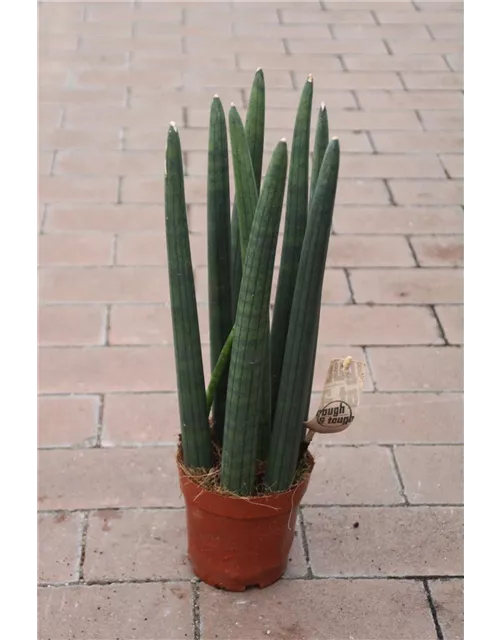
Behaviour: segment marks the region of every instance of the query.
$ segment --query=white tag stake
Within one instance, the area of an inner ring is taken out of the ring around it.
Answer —
[[[365,362],[355,361],[349,356],[343,359],[335,359],[331,361],[328,371],[319,408],[314,417],[307,422],[308,431],[306,437],[306,442],[311,442],[314,433],[338,433],[344,431],[354,420],[356,409],[359,405],[364,384],[365,370]]]

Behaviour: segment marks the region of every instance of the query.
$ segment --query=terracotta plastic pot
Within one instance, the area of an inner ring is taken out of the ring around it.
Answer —
[[[290,490],[261,497],[241,498],[225,495],[204,489],[187,475],[182,466],[178,465],[180,482],[186,505],[188,545],[188,555],[194,572],[204,583],[230,591],[244,591],[247,587],[256,586],[263,588],[277,581],[285,572],[294,536],[298,507],[306,491],[314,462],[309,453],[311,468],[301,482]]]

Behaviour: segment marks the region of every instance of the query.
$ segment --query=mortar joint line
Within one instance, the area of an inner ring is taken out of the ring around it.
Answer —
[[[95,448],[102,448],[102,436],[104,420],[104,408],[105,398],[104,394],[99,394],[99,401],[97,421],[96,438]]]
[[[436,39],[433,33],[428,24],[425,24],[424,26],[429,35],[431,39],[432,40],[436,40]]]
[[[200,591],[199,582],[195,579],[191,580],[192,590],[192,608],[193,630],[193,634],[194,640],[201,640],[201,626],[200,603]]]
[[[374,373],[374,369],[372,365],[371,361],[366,345],[361,347],[365,357],[366,365],[372,381],[374,390],[377,393],[378,389],[376,378]]]
[[[434,318],[437,324],[440,335],[443,340],[444,346],[452,346],[448,340],[446,336],[446,331],[445,333],[444,327],[440,319],[434,304],[430,304],[429,307]]]
[[[89,519],[89,512],[85,510],[83,518],[81,538],[80,553],[78,569],[78,582],[84,582],[84,565],[86,553],[86,549],[87,535]]]
[[[423,582],[424,589],[427,597],[427,600],[433,620],[435,628],[437,640],[444,640],[444,636],[441,627],[438,617],[436,607],[432,597],[432,594],[430,590],[429,583],[428,579],[424,577]]]
[[[131,107],[131,100],[132,90],[131,86],[127,86],[125,89],[125,107],[128,109],[132,108]],[[120,135],[124,134],[123,133],[123,127],[121,127],[120,130]]]
[[[53,151],[51,163],[49,171],[49,176],[54,176],[54,171],[57,157],[58,153],[58,149],[56,149]]]
[[[445,165],[440,153],[437,154],[437,155],[439,163],[440,163],[442,168],[445,175],[448,180],[452,180],[451,174],[449,172]]]
[[[305,579],[313,579],[314,575],[312,571],[310,559],[310,553],[306,530],[305,522],[303,514],[302,507],[299,507],[299,529],[301,537],[302,547],[306,563],[307,569]]]
[[[389,184],[389,180],[385,177],[382,181],[386,188],[389,196],[389,199],[390,205],[396,207],[397,205],[394,195],[391,189]]]
[[[117,196],[117,200],[116,204],[122,204],[122,190],[123,176],[118,176],[118,181]],[[122,146],[121,149],[122,151]]]
[[[448,68],[451,72],[455,72],[455,70],[452,66],[448,59],[448,54],[442,54],[442,56]]]
[[[360,111],[362,110],[362,106],[358,96],[356,90],[353,89],[349,91],[352,96],[356,106],[356,109]]]
[[[395,445],[389,445],[387,448],[389,449],[394,468],[399,485],[399,492],[404,501],[404,505],[409,506],[410,503],[406,494],[402,476],[396,457],[395,452]]]
[[[371,131],[367,129],[365,132],[369,142],[372,148],[374,156],[375,155],[379,155],[379,152],[376,145],[372,135]]]
[[[421,265],[414,247],[411,241],[411,236],[409,235],[405,235],[404,238],[405,238],[408,245],[410,251],[415,262],[415,268],[421,268],[422,265]]]
[[[420,109],[416,108],[415,111],[416,116],[421,126],[423,131],[426,131],[425,125]]]
[[[348,268],[344,268],[343,270],[345,274],[349,292],[351,300],[350,299],[351,304],[356,304],[356,300],[353,287],[350,276],[350,272]]]
[[[66,119],[66,108],[65,106],[61,106],[61,112],[59,122],[57,128],[61,129],[62,127],[63,129]]]
[[[74,580],[62,582],[53,582],[39,581],[38,586],[42,588],[65,588],[71,585],[79,587],[123,585],[142,584],[173,584],[171,583],[195,584],[199,587],[199,580],[192,578],[185,578],[177,577],[175,578],[145,578],[141,579],[137,578],[119,579],[115,578],[107,579],[93,579],[81,581]],[[317,581],[339,580],[352,581],[362,581],[366,580],[379,581],[411,581],[421,583],[425,580],[429,580],[445,582],[450,582],[464,579],[463,574],[455,574],[417,575],[413,574],[397,575],[384,575],[362,574],[351,575],[339,574],[333,574],[322,576],[314,576],[310,579]],[[300,577],[291,577],[283,578],[286,582],[302,581],[308,578]]]
[[[374,21],[377,26],[381,26],[380,20],[379,19],[376,13],[376,11],[372,10],[370,10],[370,13],[373,18]]]
[[[409,90],[405,82],[401,71],[397,71],[395,72],[403,88],[403,91],[408,92]]]

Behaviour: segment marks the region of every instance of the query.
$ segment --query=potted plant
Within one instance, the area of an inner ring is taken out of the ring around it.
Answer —
[[[185,200],[181,144],[175,123],[171,123],[168,133],[165,169],[165,205],[168,264],[181,430],[177,459],[180,482],[186,505],[189,557],[195,574],[207,584],[238,592],[249,586],[265,587],[280,578],[285,571],[294,533],[298,506],[307,488],[314,461],[305,444],[305,423],[309,408],[318,333],[323,279],[338,176],[340,151],[338,139],[329,140],[326,107],[320,105],[309,188],[309,146],[313,83],[309,75],[302,92],[295,122],[288,179],[285,226],[278,284],[273,313],[270,323],[270,294],[287,174],[287,146],[284,138],[277,143],[261,186],[265,112],[265,83],[261,69],[255,75],[244,126],[235,106],[230,107],[228,117],[236,200],[231,215],[228,142],[225,115],[218,95],[211,104],[208,160],[208,265],[210,338],[212,375],[207,391],[205,386]]]

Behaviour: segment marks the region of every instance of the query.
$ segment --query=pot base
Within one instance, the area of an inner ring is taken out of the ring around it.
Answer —
[[[191,558],[188,556],[194,573],[201,581],[217,589],[232,592],[243,592],[248,589],[255,588],[263,589],[275,583],[282,577],[286,570],[281,567],[273,571],[269,571],[264,575],[260,574],[258,582],[252,583],[250,578],[249,582],[244,584],[240,581],[231,582],[225,579],[222,583],[214,580],[212,575],[209,573],[204,573],[203,569],[195,566]]]

